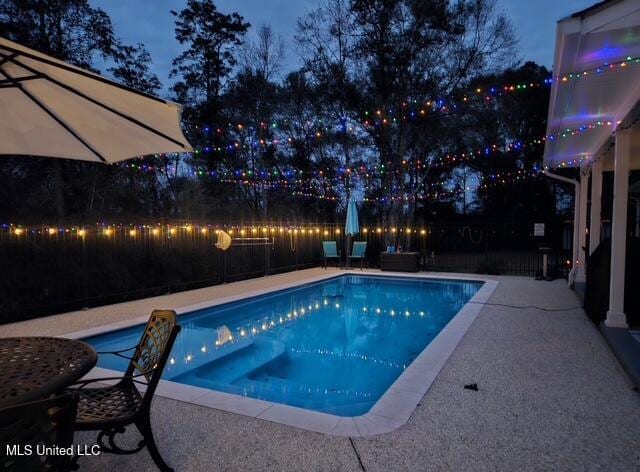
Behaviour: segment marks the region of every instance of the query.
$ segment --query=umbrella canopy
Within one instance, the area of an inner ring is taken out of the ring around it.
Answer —
[[[346,222],[345,227],[345,234],[351,236],[358,234],[359,232],[358,210],[357,209],[355,197],[351,196],[348,203],[347,212]]]
[[[141,155],[160,153],[192,151],[191,147],[182,132],[180,123],[181,109],[180,105],[140,92],[0,37],[0,154],[29,155],[112,163]]]

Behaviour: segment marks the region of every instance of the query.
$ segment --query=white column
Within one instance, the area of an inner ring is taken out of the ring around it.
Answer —
[[[580,193],[579,202],[576,202],[576,210],[578,213],[578,237],[577,258],[574,263],[576,267],[574,282],[581,283],[586,282],[586,252],[585,252],[587,232],[587,214],[589,170],[584,168],[581,172],[579,190]]]
[[[629,184],[630,130],[622,130],[616,133],[614,169],[613,207],[612,220],[611,253],[610,294],[609,308],[604,325],[609,327],[624,328],[628,327],[624,310],[625,282],[625,268],[628,194]]]
[[[601,211],[602,189],[602,160],[597,160],[592,164],[591,181],[591,207],[590,216],[589,239],[589,254],[593,253],[600,243],[601,233]]]

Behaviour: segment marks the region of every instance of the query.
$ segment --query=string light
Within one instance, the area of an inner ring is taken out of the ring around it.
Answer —
[[[547,139],[552,141],[558,139],[562,139],[567,138],[595,129],[602,127],[613,127],[613,121],[599,121],[583,124],[577,127],[571,128],[565,128],[557,131],[547,136]]]
[[[559,83],[565,83],[579,79],[584,79],[589,77],[601,75],[603,73],[623,69],[631,65],[636,65],[640,63],[640,57],[628,56],[624,59],[612,62],[604,62],[599,66],[579,71],[561,75],[556,77]]]
[[[394,168],[388,164],[376,166],[359,166],[334,169],[322,169],[306,174],[302,171],[289,170],[283,174],[278,169],[264,170],[234,169],[226,171],[207,171],[199,169],[193,171],[193,175],[211,177],[225,183],[241,185],[263,185],[265,189],[296,188],[289,195],[321,199],[336,202],[340,200],[339,196],[321,192],[314,184],[324,183],[328,185],[357,178],[374,179],[390,175],[402,175],[410,170],[417,171],[465,162],[495,153],[518,151],[529,146],[543,144],[546,138],[540,138],[526,143],[515,141],[503,147],[492,145],[455,154],[428,157],[421,161],[403,161],[402,165]],[[286,119],[260,123],[256,126],[245,123],[229,123],[224,127],[206,125],[198,129],[204,135],[216,136],[217,141],[229,133],[235,133],[236,139],[224,144],[196,149],[196,153],[222,152],[282,145],[295,145],[299,139],[321,139],[328,134],[337,132],[333,125],[320,119],[292,121]],[[448,113],[462,104],[441,98],[422,100],[408,98],[396,107],[381,107],[364,112],[364,124],[370,126],[389,125],[404,120],[410,120],[425,116],[434,111]],[[463,102],[467,103],[470,96],[475,96],[485,99],[547,86],[557,80],[563,83],[576,79],[583,79],[592,75],[623,68],[640,62],[640,58],[629,56],[622,60],[610,63],[606,62],[599,67],[533,82],[473,87],[463,98]],[[366,196],[365,201],[382,203],[400,201],[404,202],[428,199],[453,198],[459,196],[468,189],[443,190],[415,193],[404,193],[381,188],[386,194],[382,196]],[[603,121],[560,130],[547,136],[550,140],[566,138],[600,126],[613,126],[611,122]],[[484,186],[520,181],[532,176],[517,175],[513,176],[490,176],[484,178],[495,182],[484,182]],[[298,134],[299,138],[266,137],[265,133],[273,131]],[[149,165],[134,162],[126,165],[144,170],[163,170]],[[356,133],[343,116],[340,124],[343,132]],[[581,163],[587,157],[577,157],[559,164],[565,166]],[[303,189],[294,187],[301,185],[309,186]]]
[[[56,234],[66,234],[87,237],[94,235],[114,236],[126,234],[132,237],[156,237],[164,233],[177,236],[181,234],[187,236],[193,233],[202,235],[203,238],[215,238],[217,233],[222,230],[232,235],[235,231],[239,234],[258,231],[261,226],[231,225],[220,225],[217,229],[210,225],[191,225],[192,231],[185,230],[187,226],[165,225],[156,224],[152,225],[143,224],[135,225],[107,225],[100,223],[93,228],[89,227],[61,227],[55,229]],[[274,235],[283,236],[285,232],[288,234],[306,238],[323,237],[342,234],[342,228],[335,224],[325,225],[322,229],[313,224],[293,226],[269,226],[261,227]],[[428,230],[421,226],[394,227],[368,227],[363,225],[361,235],[366,238],[374,234],[379,236],[384,233],[428,236]],[[30,226],[11,224],[1,224],[0,233],[5,232],[16,235],[49,235],[51,227],[46,225]],[[501,179],[507,179],[509,174],[501,174]],[[514,172],[514,179],[518,178],[518,174]],[[185,232],[180,232],[177,228],[183,228]],[[192,240],[191,235],[187,239]],[[287,235],[285,240],[289,241]]]
[[[394,167],[393,163],[389,162],[367,166],[363,165],[349,167],[343,166],[306,171],[292,168],[252,169],[242,168],[215,170],[210,171],[194,170],[186,171],[186,175],[193,177],[205,177],[224,183],[246,185],[259,183],[263,185],[279,186],[290,186],[296,184],[306,184],[319,181],[329,183],[342,182],[349,178],[357,176],[363,178],[378,178],[388,175],[400,175],[406,172],[409,166],[415,170],[441,167],[446,165],[455,164],[489,156],[496,153],[504,153],[517,152],[543,144],[546,140],[545,136],[527,141],[515,140],[505,144],[493,144],[457,153],[446,153],[413,162],[405,160],[400,167]],[[141,166],[135,163],[123,163],[122,166],[148,171],[157,170],[164,174],[164,169],[151,166]],[[174,173],[173,169],[169,168],[168,173]]]

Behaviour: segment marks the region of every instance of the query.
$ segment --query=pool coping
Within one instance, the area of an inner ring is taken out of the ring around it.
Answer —
[[[484,282],[481,287],[391,385],[366,414],[354,417],[344,417],[296,407],[164,380],[160,380],[155,395],[209,408],[213,408],[329,435],[355,437],[363,437],[390,432],[406,424],[418,404],[427,392],[450,356],[498,285],[498,281],[491,279],[458,274],[444,275],[419,274],[394,272],[377,272],[353,270],[340,270],[305,278],[301,280],[177,308],[178,315],[300,286],[350,274],[356,275]],[[77,339],[143,324],[149,319],[147,315],[92,328],[68,333],[62,337]],[[84,379],[122,376],[122,372],[96,367]]]

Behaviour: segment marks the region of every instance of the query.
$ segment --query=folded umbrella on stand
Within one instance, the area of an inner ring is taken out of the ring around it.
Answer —
[[[347,267],[350,267],[351,243],[351,237],[356,235],[359,233],[359,229],[358,212],[355,197],[351,195],[348,203],[346,220],[345,229],[345,235],[347,236],[346,263]]]

